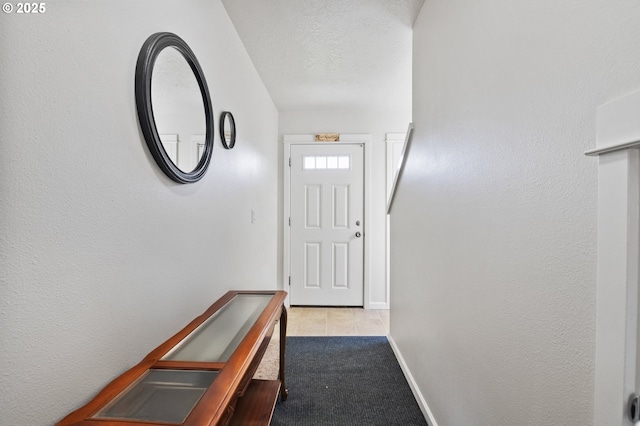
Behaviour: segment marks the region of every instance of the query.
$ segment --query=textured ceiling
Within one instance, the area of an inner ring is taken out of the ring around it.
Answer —
[[[274,102],[279,110],[350,110],[354,109],[377,110],[411,110],[411,70],[412,26],[424,0],[222,0],[243,42]]]

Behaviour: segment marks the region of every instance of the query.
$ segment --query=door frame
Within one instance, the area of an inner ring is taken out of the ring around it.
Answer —
[[[597,314],[596,329],[594,425],[633,426],[628,413],[628,402],[631,394],[640,392],[640,372],[637,367],[640,359],[639,323],[640,319],[639,288],[640,261],[638,257],[640,249],[640,124],[637,119],[640,112],[640,90],[598,107],[596,112],[597,148],[587,151],[586,155],[598,157],[598,245],[596,303]]]
[[[363,273],[364,309],[371,309],[370,294],[371,246],[372,238],[366,238],[370,235],[371,217],[371,134],[340,134],[340,142],[315,142],[315,135],[307,134],[291,134],[283,136],[284,150],[283,165],[283,277],[282,288],[288,292],[291,290],[289,281],[291,272],[290,251],[291,246],[290,241],[291,235],[289,221],[291,210],[290,202],[291,190],[291,176],[289,162],[290,154],[292,145],[313,145],[320,144],[324,145],[341,144],[363,144],[364,154],[364,174],[363,178],[364,190],[364,224],[363,231],[364,235]],[[290,300],[287,295],[286,306],[290,306]]]

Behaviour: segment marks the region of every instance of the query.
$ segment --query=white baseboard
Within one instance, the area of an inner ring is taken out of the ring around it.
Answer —
[[[384,302],[369,302],[365,307],[365,309],[383,309],[388,310],[389,308],[389,304]]]
[[[438,426],[436,421],[427,403],[417,385],[395,342],[391,336],[387,336],[393,351],[397,359],[418,404],[429,425],[430,426]]]

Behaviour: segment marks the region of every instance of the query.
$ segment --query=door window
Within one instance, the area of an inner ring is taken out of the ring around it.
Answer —
[[[327,170],[346,169],[350,169],[350,156],[339,155],[333,156],[324,156],[304,155],[302,164],[303,166],[303,170],[315,170],[322,169]]]

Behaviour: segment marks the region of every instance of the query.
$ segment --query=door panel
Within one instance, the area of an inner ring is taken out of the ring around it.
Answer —
[[[362,144],[291,145],[291,207],[291,240],[290,301],[294,305],[343,306],[362,306],[364,299],[363,290],[364,228],[363,224],[364,204],[364,177],[363,154],[364,148]]]
[[[304,264],[305,277],[304,286],[307,288],[320,288],[320,263],[321,243],[315,242],[304,242],[305,251]]]
[[[333,185],[333,212],[332,219],[333,229],[348,229],[349,215],[349,185]]]
[[[333,271],[333,288],[348,288],[348,270],[349,264],[348,253],[349,255],[348,247],[348,243],[337,243],[333,242],[333,263],[332,267]]]
[[[321,229],[321,191],[322,189],[320,185],[305,185],[305,210],[306,214],[305,229]]]

